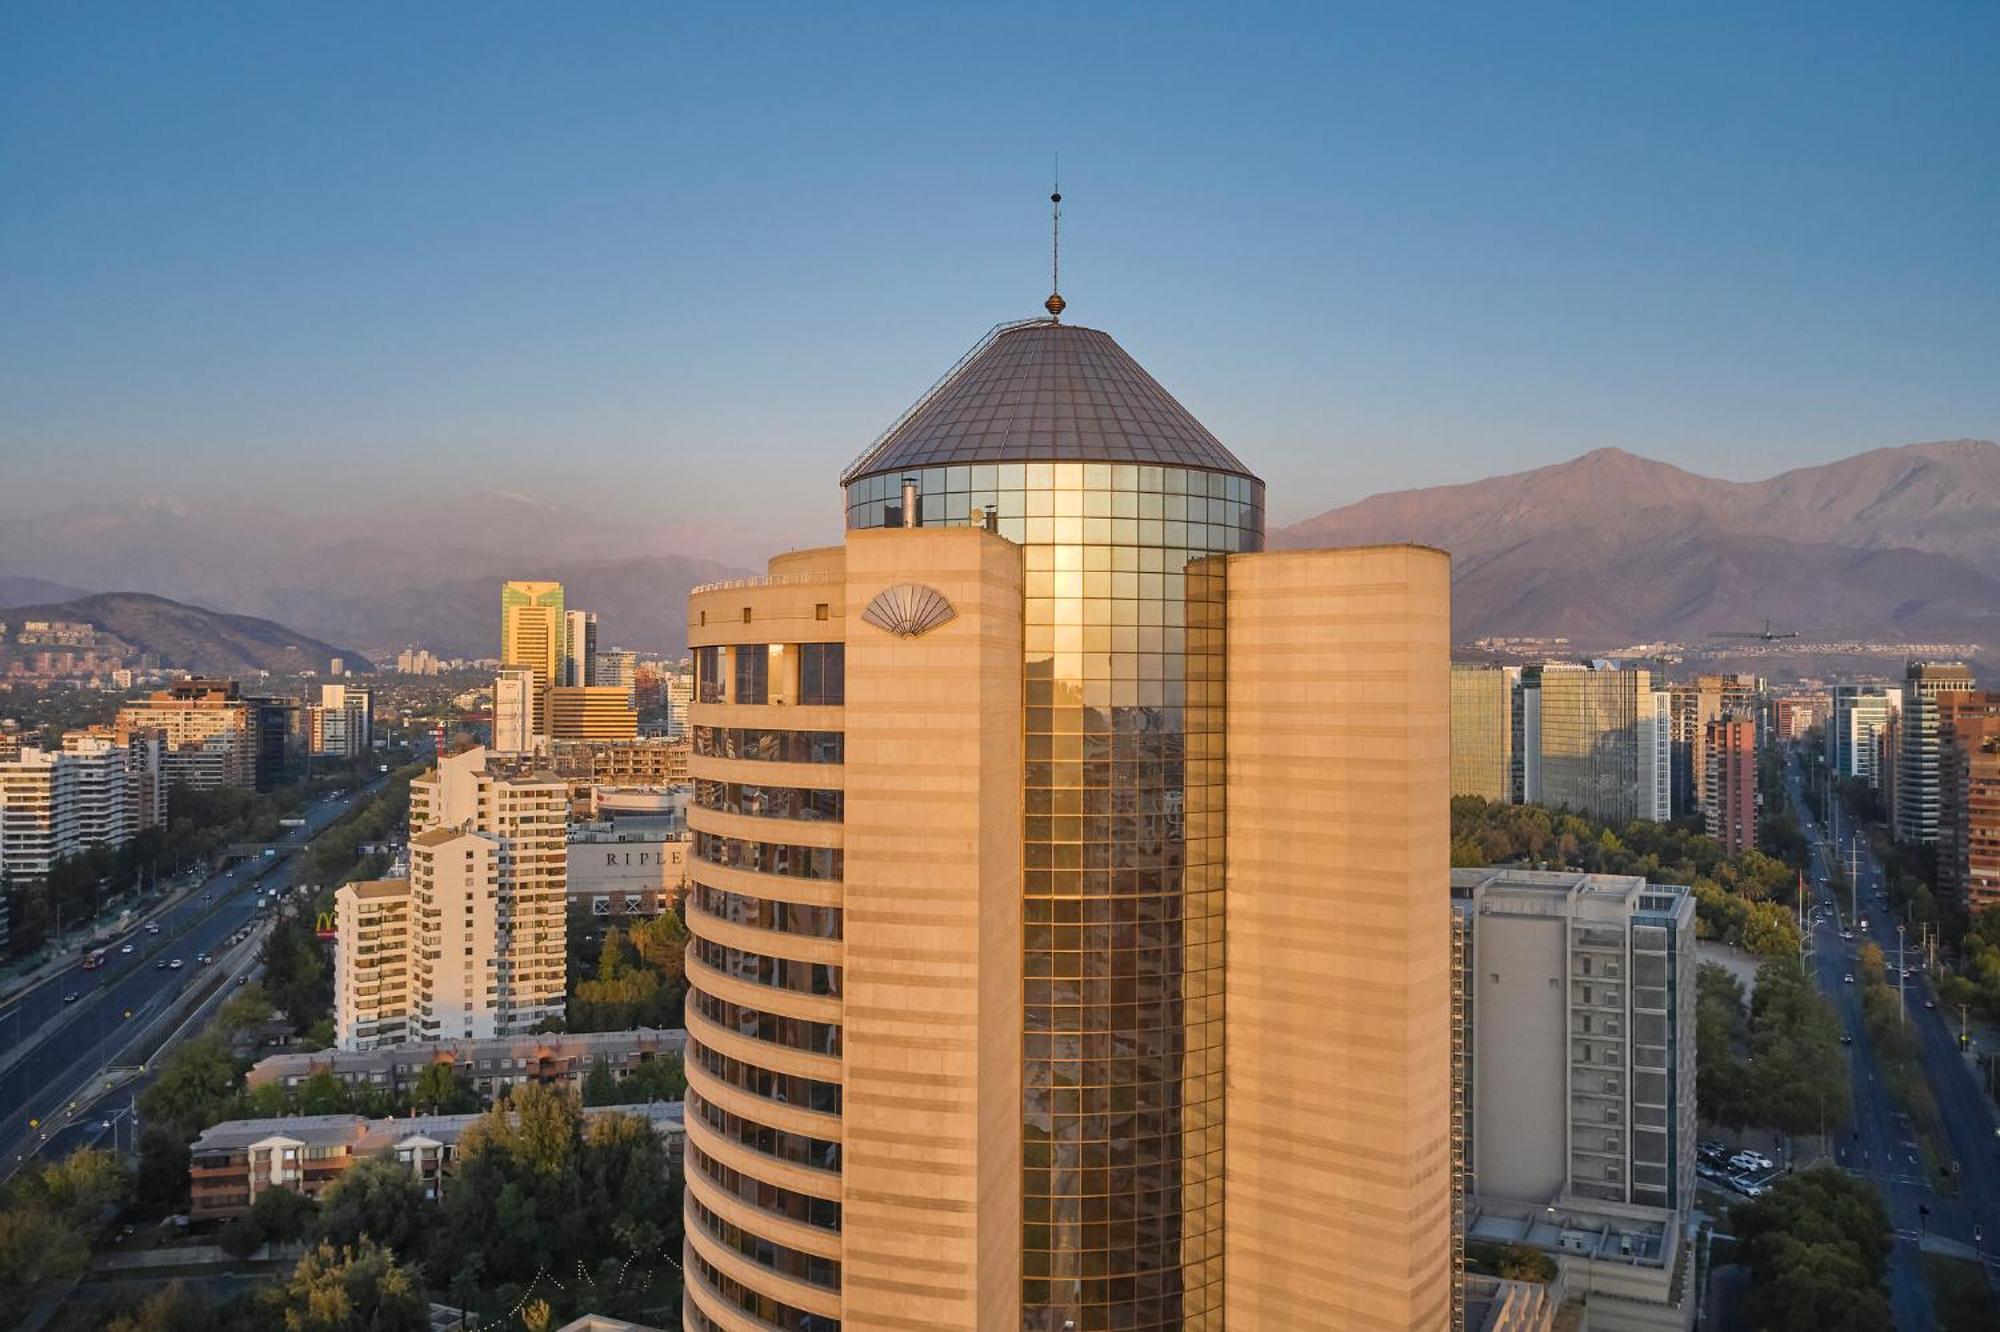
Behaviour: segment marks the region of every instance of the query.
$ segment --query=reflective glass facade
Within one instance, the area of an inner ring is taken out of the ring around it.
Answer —
[[[901,525],[904,478],[916,480],[921,525],[982,523],[1024,547],[1026,643],[1024,717],[1023,1327],[1034,1331],[1221,1327],[1223,713],[1222,562],[1205,557],[1263,549],[1263,485],[1248,475],[1136,462],[971,462],[852,477],[847,492],[850,528]]]

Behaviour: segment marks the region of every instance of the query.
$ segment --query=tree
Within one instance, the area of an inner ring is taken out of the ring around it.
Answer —
[[[113,1317],[105,1325],[104,1332],[211,1332],[216,1323],[216,1310],[204,1300],[190,1293],[180,1281],[174,1281],[165,1288],[147,1297],[131,1310]]]
[[[425,1332],[429,1321],[426,1295],[422,1282],[387,1249],[368,1239],[355,1245],[339,1247],[324,1242],[305,1253],[287,1284],[266,1297],[267,1311],[286,1332]]]
[[[1517,1242],[1507,1245],[1497,1264],[1497,1275],[1506,1280],[1528,1281],[1546,1284],[1553,1281],[1558,1274],[1557,1264],[1543,1251],[1529,1244]]]
[[[339,1248],[352,1247],[366,1237],[407,1258],[413,1251],[416,1241],[427,1221],[428,1206],[423,1190],[407,1166],[392,1157],[384,1156],[362,1160],[340,1176],[322,1198],[313,1239]]]
[[[427,1065],[420,1073],[412,1089],[410,1100],[414,1107],[427,1113],[469,1113],[480,1109],[478,1094],[458,1077],[455,1066],[450,1061],[438,1060]]]
[[[130,1196],[132,1179],[121,1158],[114,1153],[96,1149],[82,1149],[58,1161],[39,1164],[22,1175],[15,1184],[11,1201],[15,1204],[39,1205],[68,1225],[87,1231],[98,1226],[106,1208],[121,1205]]]
[[[1887,1215],[1875,1186],[1826,1163],[1780,1180],[1764,1197],[1736,1206],[1730,1215],[1741,1255],[1752,1271],[1748,1310],[1752,1324],[1765,1332],[1888,1332],[1892,1325],[1884,1277],[1892,1242]]]
[[[88,1249],[80,1232],[44,1207],[26,1204],[0,1209],[0,1321],[14,1327],[25,1320],[35,1289],[46,1281],[75,1280],[88,1266]]]

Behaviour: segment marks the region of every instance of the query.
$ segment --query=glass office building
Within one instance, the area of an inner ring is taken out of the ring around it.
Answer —
[[[1263,485],[1105,333],[1042,320],[996,331],[962,370],[911,411],[845,477],[850,528],[900,526],[909,482],[921,525],[983,525],[1022,546],[1026,580],[1023,1213],[1024,1327],[1195,1328],[1219,1302],[1222,1101],[1222,565],[1205,557],[1263,549]]]

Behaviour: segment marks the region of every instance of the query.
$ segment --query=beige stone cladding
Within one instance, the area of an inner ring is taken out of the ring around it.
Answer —
[[[847,562],[846,1072],[842,1323],[852,1328],[1016,1331],[1020,1325],[1021,814],[1023,613],[1021,549],[999,537],[970,527],[852,531]],[[898,635],[861,619],[876,596],[911,583],[937,592],[956,614],[914,637]]]
[[[1449,556],[1423,547],[1388,546],[1227,557],[1227,959],[1225,1205],[1225,1321],[1238,1329],[1440,1330],[1451,1322],[1449,902],[1446,893],[1449,804]]]
[[[838,744],[844,709],[831,701],[806,704],[800,670],[807,646],[843,643],[843,548],[831,547],[776,557],[767,576],[699,587],[689,596],[689,645],[717,673],[688,709],[688,722],[704,743],[687,761],[697,794],[689,806],[687,1043],[688,1105],[685,1326],[737,1332],[824,1324],[840,1318],[842,842],[840,819],[788,817],[780,793],[839,794],[845,783]],[[762,658],[760,697],[745,696],[738,674]],[[834,743],[814,748],[805,737],[830,737]]]

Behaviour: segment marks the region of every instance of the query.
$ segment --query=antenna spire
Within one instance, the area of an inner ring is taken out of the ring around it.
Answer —
[[[1061,196],[1059,184],[1059,152],[1056,156],[1052,191],[1050,198],[1052,209],[1052,292],[1045,304],[1052,322],[1059,322],[1061,313],[1066,304],[1059,291]]]

